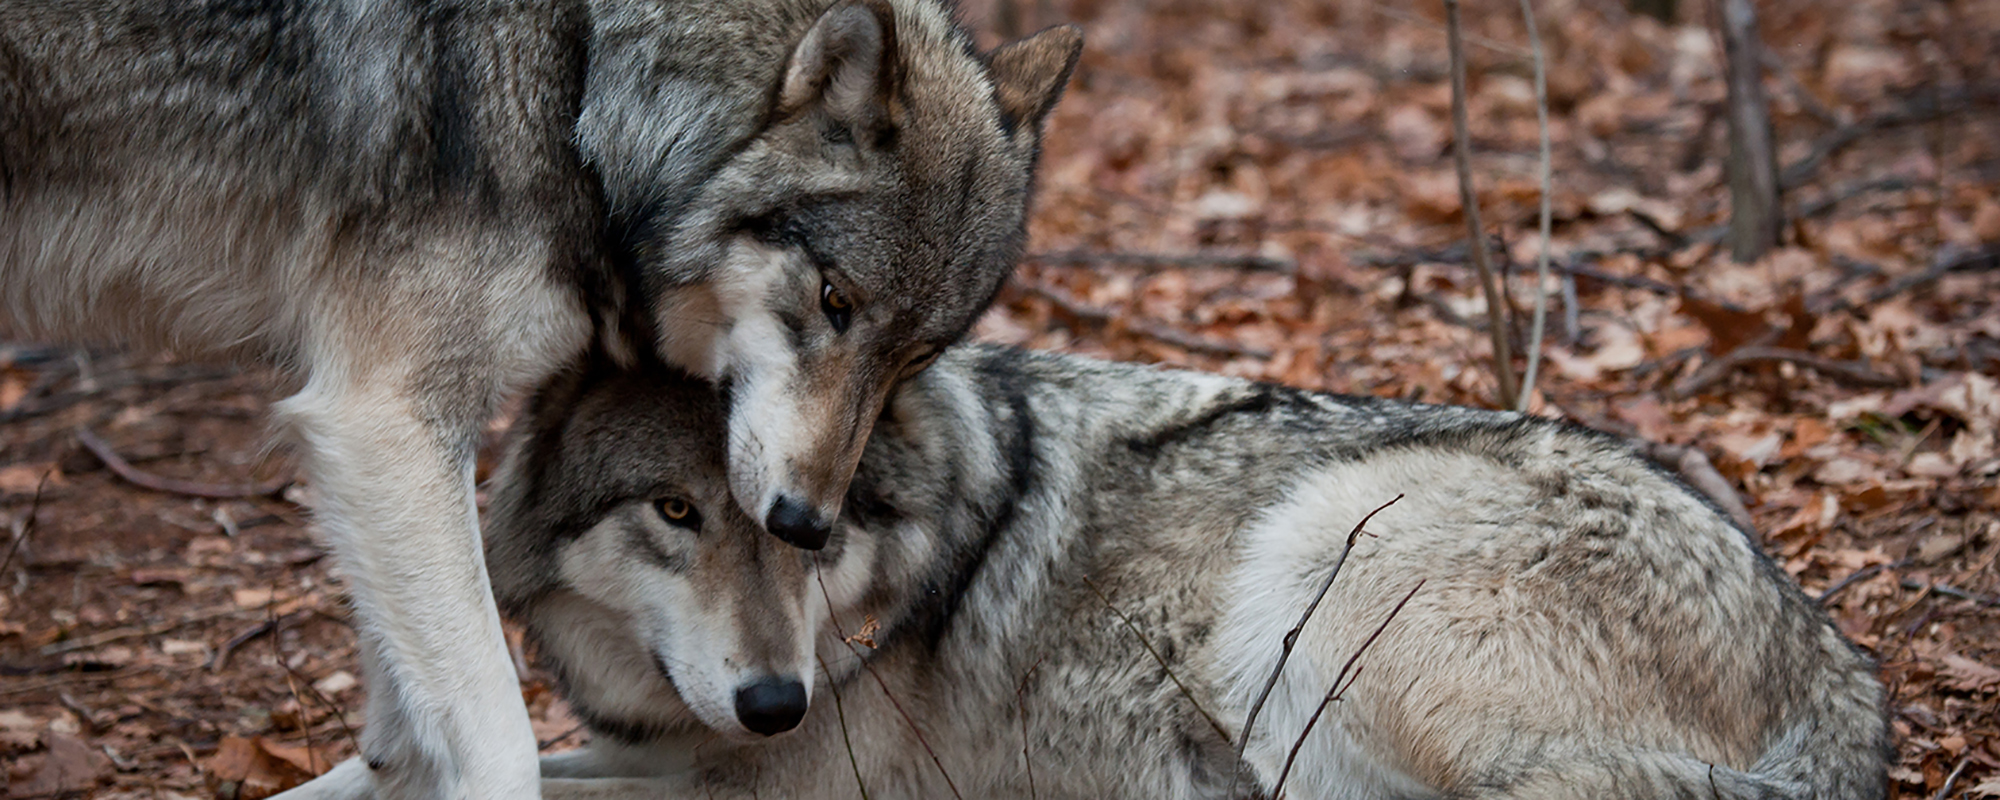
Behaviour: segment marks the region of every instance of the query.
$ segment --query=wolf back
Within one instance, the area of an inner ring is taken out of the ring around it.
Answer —
[[[826,550],[803,564],[738,553],[732,570],[763,563],[754,582],[659,553],[663,547],[731,547],[743,523],[711,508],[718,443],[704,387],[668,379],[581,373],[564,384],[583,398],[574,415],[534,415],[500,479],[489,556],[501,600],[524,620],[599,741],[544,765],[545,777],[657,776],[648,783],[549,782],[576,797],[824,793],[860,781],[874,797],[938,797],[956,790],[976,796],[1223,797],[1236,779],[1235,742],[1292,626],[1363,516],[1401,495],[1368,524],[1248,737],[1239,790],[1268,792],[1343,664],[1406,593],[1424,583],[1359,660],[1360,673],[1304,741],[1287,790],[1320,797],[1883,797],[1887,739],[1882,690],[1867,659],[1720,511],[1613,437],[1522,415],[1301,392],[1218,377],[967,345],[896,392],[851,486],[846,512]],[[698,661],[751,661],[750,672],[802,674],[812,698],[796,731],[767,741],[730,718],[727,697],[682,679]],[[679,600],[628,600],[601,587],[632,586],[632,598],[681,581],[715,581],[692,594],[736,607],[694,640],[653,633],[703,615]],[[694,529],[653,528],[655,497],[686,498],[708,518]],[[872,618],[871,647],[846,641]]]

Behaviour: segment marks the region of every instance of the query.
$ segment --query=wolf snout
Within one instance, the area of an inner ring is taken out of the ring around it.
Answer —
[[[754,733],[771,736],[793,729],[800,723],[808,708],[808,697],[801,681],[785,678],[767,677],[739,688],[736,693],[735,703],[738,719],[743,726]]]
[[[831,532],[830,522],[810,506],[789,495],[781,495],[773,504],[765,520],[765,528],[780,539],[796,547],[816,551],[825,547]]]

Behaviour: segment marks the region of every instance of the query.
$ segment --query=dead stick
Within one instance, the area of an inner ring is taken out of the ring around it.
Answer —
[[[1330,572],[1297,622],[1282,638],[1279,658],[1247,715],[1236,750],[1236,767],[1232,776],[1232,783],[1225,797],[1234,797],[1240,776],[1240,769],[1247,744],[1259,716],[1295,647],[1297,639],[1325,597],[1366,524],[1376,515],[1405,496],[1399,493],[1396,497],[1369,512],[1354,526],[1346,538],[1344,545]]]
[[[138,469],[116,453],[110,445],[86,428],[78,427],[75,432],[77,439],[119,477],[139,487],[167,493],[215,499],[238,499],[267,496],[277,494],[292,483],[292,478],[287,476],[260,484],[213,484],[180,480],[155,475]]]
[[[1238,344],[1233,342],[1199,337],[1168,326],[1148,322],[1142,319],[1122,319],[1111,311],[1094,307],[1075,297],[1056,288],[1028,283],[1024,289],[1032,294],[1047,299],[1061,311],[1084,321],[1101,325],[1121,321],[1126,331],[1195,353],[1225,357],[1248,357],[1269,360],[1273,355],[1270,351]]]
[[[913,733],[944,779],[956,800],[964,800],[951,777],[915,720],[908,713],[869,660],[862,655],[854,643],[849,640],[838,620],[829,592],[824,583],[823,570],[816,568],[814,573],[829,611],[829,619],[843,643],[872,678]],[[833,680],[829,674],[829,684]]]
[[[1088,576],[1084,576],[1083,581],[1140,642],[1142,646],[1154,659],[1193,707],[1208,723],[1224,743],[1233,738],[1199,702],[1152,645],[1132,620],[1113,604],[1108,597]]]
[[[1358,660],[1380,636],[1391,622],[1422,587],[1428,578],[1418,581],[1341,667],[1326,695],[1293,744],[1272,792],[1272,798],[1282,797],[1283,786],[1306,738],[1326,707],[1344,694],[1343,680],[1353,668],[1357,681],[1359,668],[1355,666]]]
[[[1514,408],[1517,396],[1507,325],[1503,321],[1504,310],[1487,249],[1471,172],[1469,126],[1467,121],[1466,74],[1458,0],[1445,0],[1449,51],[1451,64],[1452,114],[1455,140],[1454,151],[1461,200],[1469,234],[1472,257],[1481,279],[1488,309],[1490,337],[1501,408]]]

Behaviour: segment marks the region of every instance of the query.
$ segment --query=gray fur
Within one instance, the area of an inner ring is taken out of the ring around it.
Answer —
[[[745,431],[762,419],[792,419],[796,435],[773,442],[745,434],[730,449],[738,502],[751,509],[794,496],[831,519],[887,388],[916,360],[959,336],[987,305],[1017,253],[1041,118],[1076,58],[1078,33],[1058,28],[1016,46],[1057,57],[987,64],[934,0],[605,1],[217,0],[0,0],[0,326],[9,335],[113,341],[276,366],[299,390],[277,412],[305,447],[322,529],[353,584],[373,708],[367,751],[397,796],[532,797],[531,739],[476,546],[470,459],[481,425],[511,391],[536,383],[596,340],[628,364],[662,359],[740,387],[729,413]],[[794,47],[823,18],[870,26],[887,69],[860,107],[825,102],[820,84],[783,109],[775,102]],[[838,283],[855,301],[847,331],[834,331],[820,308],[825,284]]]
[[[1234,740],[1292,625],[1361,516],[1400,493],[1408,495],[1373,519],[1301,642],[1248,744],[1243,789],[1268,794],[1288,751],[1342,663],[1419,578],[1426,584],[1361,660],[1359,678],[1308,737],[1286,789],[1296,796],[1351,798],[1882,798],[1888,749],[1882,690],[1866,657],[1721,513],[1616,438],[1517,414],[1318,394],[1210,376],[983,346],[962,346],[897,391],[866,450],[833,542],[806,564],[749,558],[756,529],[727,503],[718,407],[700,382],[593,367],[556,381],[528,417],[497,483],[489,549],[498,597],[524,623],[598,741],[543,763],[549,797],[849,796],[857,793],[833,694],[872,798],[948,796],[949,788],[860,659],[891,688],[966,797],[1030,797],[1071,797],[1220,798],[1235,767],[1233,751],[1090,588],[1092,583],[1125,613]],[[604,585],[681,585],[762,607],[776,631],[814,630],[810,654],[776,653],[750,671],[824,660],[802,728],[767,741],[690,711],[677,680],[690,663],[741,657],[724,645],[673,643],[651,632],[693,622],[700,612],[679,603],[629,603]],[[706,568],[582,560],[579,554],[635,534],[720,559]],[[647,505],[659,497],[683,497],[710,514],[697,533],[660,527]],[[867,617],[879,622],[874,648],[842,644]]]

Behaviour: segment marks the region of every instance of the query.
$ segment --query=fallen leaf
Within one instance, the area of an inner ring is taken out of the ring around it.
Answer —
[[[344,670],[339,670],[314,683],[313,688],[328,696],[336,695],[358,685],[359,681],[353,674]]]
[[[46,746],[46,756],[39,768],[23,782],[10,786],[11,797],[33,797],[83,791],[94,788],[100,777],[108,773],[111,765],[107,757],[74,737],[53,732],[43,736]]]
[[[1996,668],[1955,653],[1942,656],[1943,665],[1938,671],[1946,685],[1952,688],[1967,691],[1977,691],[2000,687],[2000,668]]]
[[[249,739],[225,736],[221,741],[217,753],[205,764],[210,788],[219,796],[232,794],[240,800],[260,800],[301,784],[313,777],[311,773],[285,759],[275,756],[269,749],[273,745],[263,738]]]
[[[23,495],[33,495],[42,484],[43,478],[47,476],[49,486],[60,485],[61,473],[53,463],[21,463],[0,467],[0,492]]]

